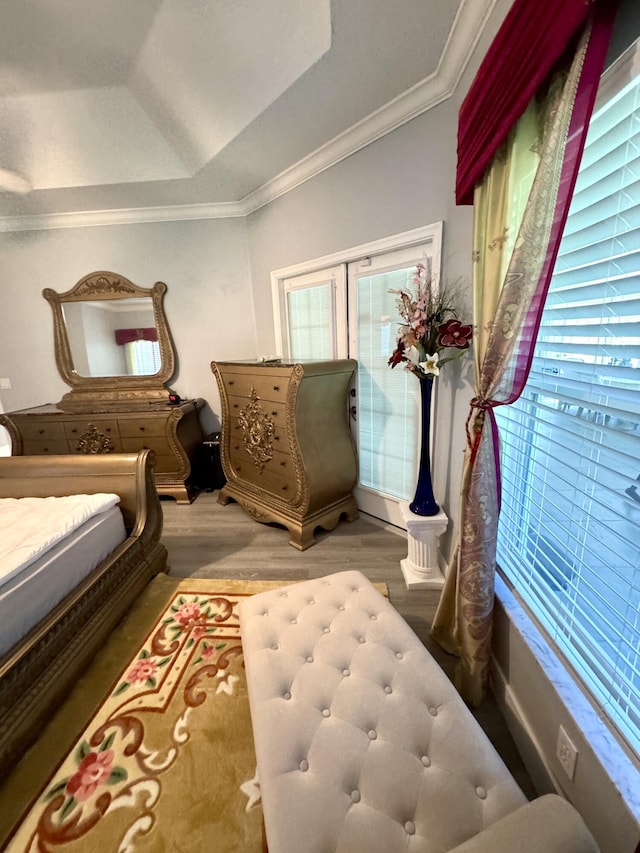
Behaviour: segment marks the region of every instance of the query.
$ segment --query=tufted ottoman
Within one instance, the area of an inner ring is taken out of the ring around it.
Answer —
[[[440,853],[460,848],[460,853],[530,850],[543,852],[588,853],[598,850],[577,812],[557,796],[544,797],[529,804],[502,761],[442,670],[399,614],[360,572],[348,571],[255,595],[241,603],[240,620],[259,778],[261,786],[266,835],[270,853],[393,853],[397,851]]]

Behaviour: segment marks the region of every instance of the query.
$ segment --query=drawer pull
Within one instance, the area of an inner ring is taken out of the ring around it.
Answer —
[[[279,392],[280,388],[278,385],[274,385],[273,388],[273,390],[277,392],[278,390]]]
[[[236,403],[234,403],[233,406],[233,408],[238,408],[238,404]]]
[[[284,491],[288,490],[288,485],[283,485],[282,488],[283,492]]]
[[[234,381],[233,380],[229,380],[228,383],[230,385],[234,385]]]
[[[286,461],[282,461],[281,460],[280,465],[284,467],[286,465]]]
[[[145,427],[144,426],[140,426],[139,428],[141,432],[144,432],[145,431]]]
[[[275,435],[274,438],[275,441],[279,441],[280,440],[279,436]]]
[[[277,417],[278,413],[277,411],[272,411],[271,414],[273,417]]]
[[[44,434],[45,430],[43,429],[39,429],[38,432],[40,435]]]

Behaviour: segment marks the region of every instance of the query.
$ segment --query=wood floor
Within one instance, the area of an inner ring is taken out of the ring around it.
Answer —
[[[235,502],[224,507],[217,503],[217,492],[202,492],[191,505],[179,505],[169,499],[162,499],[164,525],[162,539],[168,551],[171,576],[182,577],[257,579],[293,581],[309,579],[344,570],[359,570],[373,582],[386,582],[391,601],[451,678],[456,659],[442,651],[430,638],[429,631],[440,592],[406,589],[399,562],[407,555],[407,543],[404,537],[364,516],[351,523],[341,522],[333,532],[316,530],[316,544],[302,553],[290,546],[288,533],[283,527],[256,523]],[[527,796],[534,797],[535,792],[494,700],[490,696],[474,714]]]

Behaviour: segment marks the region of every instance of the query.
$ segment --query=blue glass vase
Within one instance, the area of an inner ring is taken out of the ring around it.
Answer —
[[[431,422],[431,403],[434,380],[433,376],[427,376],[419,375],[418,379],[420,384],[421,404],[420,408],[421,418],[421,444],[418,477],[414,498],[410,505],[411,513],[422,516],[433,516],[439,514],[440,508],[435,499],[432,486],[430,456]]]

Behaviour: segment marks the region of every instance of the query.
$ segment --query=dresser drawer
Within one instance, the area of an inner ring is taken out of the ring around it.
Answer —
[[[244,430],[235,416],[230,419],[230,430],[229,441],[230,455],[233,456],[235,449],[244,448],[244,439],[245,435]],[[271,440],[272,448],[286,454],[291,454],[291,446],[289,442],[286,429],[274,425],[274,434]]]
[[[246,375],[239,373],[225,373],[222,377],[227,395],[249,398],[251,394],[251,390],[254,389],[259,399],[264,400],[286,402],[290,376],[288,372],[281,375]]]
[[[91,427],[95,427],[98,433],[110,439],[114,443],[118,441],[119,434],[117,421],[110,419],[106,420],[94,419],[89,419],[86,421],[74,421],[65,423],[64,428],[65,434],[73,447],[82,436],[87,434],[91,429]]]
[[[278,427],[285,431],[287,426],[286,415],[286,405],[284,402],[265,400],[261,400],[258,404],[260,411],[272,421],[275,427]],[[231,417],[236,418],[251,403],[246,398],[235,396],[229,396],[228,400]]]
[[[128,418],[119,420],[119,430],[122,438],[129,437],[162,436],[166,435],[167,422],[167,418],[150,418],[130,419]]]
[[[38,439],[25,439],[23,442],[23,455],[67,454],[70,452],[68,443],[66,439],[59,440],[59,439],[40,438]]]
[[[139,436],[127,437],[121,437],[121,444],[123,452],[136,452],[142,449],[149,449],[155,452],[157,456],[167,456],[173,454],[165,436],[147,436],[143,434]]]
[[[260,471],[249,455],[242,451],[232,457],[231,467],[235,475],[244,482],[253,484],[265,490],[268,494],[288,502],[293,502],[297,495],[296,479],[291,458],[286,454],[282,454],[275,451],[272,459],[267,462]]]
[[[66,443],[66,436],[63,422],[59,420],[50,420],[23,418],[16,418],[15,420],[25,443],[32,440],[62,441]]]

